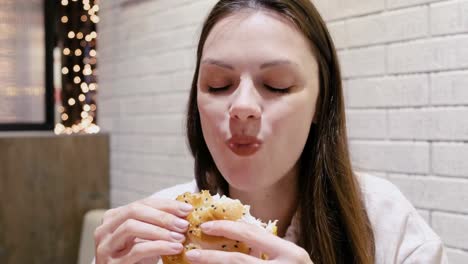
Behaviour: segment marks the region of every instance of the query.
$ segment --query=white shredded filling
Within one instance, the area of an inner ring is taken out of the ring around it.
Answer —
[[[250,206],[248,205],[244,205],[244,213],[243,217],[239,220],[248,223],[253,224],[259,227],[263,228],[267,231],[271,233],[273,233],[274,227],[276,226],[277,220],[273,221],[270,220],[268,223],[263,223],[261,220],[254,217],[250,214]],[[232,199],[224,195],[220,197],[219,194],[215,194],[217,195],[212,196],[214,201],[227,202],[233,202],[237,201],[241,202],[237,199]]]

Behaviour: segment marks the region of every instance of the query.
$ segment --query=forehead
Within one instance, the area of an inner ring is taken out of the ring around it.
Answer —
[[[258,61],[260,63],[267,60],[275,59],[279,60],[284,59],[292,60],[298,64],[307,64],[307,61],[314,60],[311,48],[307,39],[291,21],[279,14],[269,11],[256,11],[246,10],[231,15],[220,20],[213,28],[207,38],[203,51],[203,58],[212,58],[231,61],[231,63],[254,62]]]

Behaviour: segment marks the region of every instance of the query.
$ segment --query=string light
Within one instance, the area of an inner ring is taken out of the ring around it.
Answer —
[[[89,88],[87,84],[85,83],[81,83],[81,84],[80,86],[83,93],[87,93],[89,92]]]
[[[68,36],[68,38],[73,39],[75,37],[75,33],[73,31],[69,31]]]
[[[67,32],[65,37],[69,39],[77,39],[72,41],[73,45],[73,49],[68,48],[62,48],[63,55],[69,55],[82,56],[82,64],[79,63],[74,65],[64,64],[68,67],[61,67],[62,74],[69,74],[73,72],[77,75],[81,73],[85,76],[91,76],[92,80],[97,71],[93,69],[97,62],[97,51],[95,47],[97,41],[92,41],[98,38],[97,32],[93,31],[87,34],[76,29]],[[62,123],[57,123],[53,131],[57,134],[90,133],[99,133],[100,127],[93,123],[97,107],[95,103],[86,103],[87,99],[91,99],[91,102],[94,102],[94,94],[87,98],[87,93],[97,90],[98,86],[95,82],[91,83],[81,79],[83,78],[79,76],[73,76],[73,83],[79,84],[81,92],[77,97],[67,99],[68,106],[72,106],[82,104],[81,119],[69,127],[65,127]],[[89,0],[61,0],[61,5],[66,6],[73,2],[82,2],[84,13],[78,16],[79,20],[84,23],[88,21],[92,22],[96,24],[101,21],[98,15],[100,8],[97,0],[91,4]],[[66,107],[59,105],[58,110],[62,121],[71,121],[72,117],[66,111]],[[59,23],[70,23],[72,19],[68,15],[63,15],[59,17]]]

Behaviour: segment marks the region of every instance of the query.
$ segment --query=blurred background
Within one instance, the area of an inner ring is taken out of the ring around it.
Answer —
[[[100,211],[93,210],[119,206],[144,197],[169,186],[192,180],[193,166],[184,135],[184,114],[194,68],[196,43],[203,19],[216,0],[0,0],[0,263],[88,263],[92,257],[92,230],[99,222]],[[446,244],[450,263],[468,263],[468,0],[312,0],[326,20],[337,47],[343,72],[351,153],[355,169],[385,178],[397,185]]]

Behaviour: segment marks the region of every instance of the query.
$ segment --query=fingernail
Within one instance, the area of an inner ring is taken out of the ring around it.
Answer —
[[[183,249],[183,245],[179,243],[171,243],[170,247],[175,250],[179,250]]]
[[[202,224],[201,225],[202,230],[207,231],[211,229],[213,225],[213,223],[211,222],[206,222]]]
[[[191,250],[186,252],[186,257],[190,260],[196,260],[200,255],[200,251],[198,250]]]
[[[183,235],[175,232],[170,232],[170,236],[177,241],[182,241],[186,238]]]
[[[180,209],[185,212],[187,212],[187,213],[192,211],[193,210],[193,206],[191,204],[185,203],[183,203],[180,205]]]
[[[183,229],[187,228],[189,224],[188,221],[187,221],[179,218],[175,220],[174,225],[179,228],[182,229]]]

